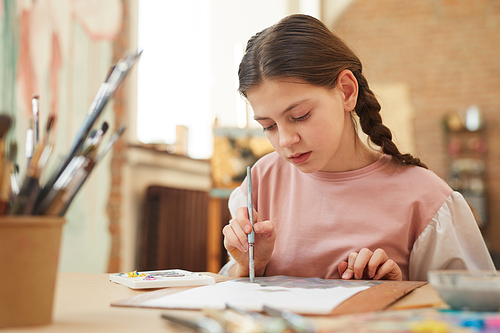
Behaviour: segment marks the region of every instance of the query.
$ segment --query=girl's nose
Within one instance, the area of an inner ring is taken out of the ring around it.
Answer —
[[[288,128],[284,128],[282,127],[279,131],[279,143],[282,148],[286,148],[292,146],[300,141],[300,137],[298,133],[292,129]]]

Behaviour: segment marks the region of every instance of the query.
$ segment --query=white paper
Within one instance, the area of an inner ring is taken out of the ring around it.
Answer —
[[[155,299],[145,301],[142,305],[148,307],[186,309],[201,309],[205,308],[226,309],[226,304],[252,311],[262,311],[263,305],[303,314],[328,314],[339,304],[359,292],[367,289],[370,285],[352,286],[345,287],[341,286],[329,288],[298,288],[279,286],[262,286],[257,283],[251,283],[243,281],[228,281],[213,285],[198,287],[172,295],[168,295]]]

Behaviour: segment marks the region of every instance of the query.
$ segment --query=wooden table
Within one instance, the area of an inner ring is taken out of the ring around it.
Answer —
[[[126,307],[113,307],[109,305],[113,302],[142,294],[150,291],[138,291],[109,281],[109,274],[58,273],[53,317],[53,321],[50,325],[26,327],[9,329],[8,331],[18,332],[122,332],[194,332],[171,323],[161,318],[161,313],[166,312],[175,315],[193,318],[201,315],[199,311],[169,310]],[[429,284],[417,289],[394,304],[389,308],[398,309],[432,306],[442,302]],[[335,318],[313,317],[322,325],[328,325],[328,321]],[[219,278],[217,274],[204,273]]]

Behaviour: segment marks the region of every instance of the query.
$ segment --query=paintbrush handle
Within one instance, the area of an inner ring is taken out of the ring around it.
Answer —
[[[44,215],[47,210],[53,203],[57,194],[60,190],[64,190],[74,176],[78,169],[82,166],[86,159],[82,156],[77,156],[72,159],[67,165],[61,173],[59,177],[54,181],[52,186],[49,188],[45,186],[44,190],[47,190],[46,193],[41,192],[37,199],[35,206],[35,215]]]
[[[36,148],[27,170],[25,179],[18,195],[11,209],[11,214],[16,215],[24,214],[25,215],[30,215],[34,212],[37,200],[40,192],[39,177],[41,171],[41,167],[45,164],[51,150],[50,146],[44,146],[43,144],[39,144]]]
[[[24,181],[19,193],[10,210],[10,214],[15,215],[32,215],[34,208],[34,204],[39,193],[40,189],[38,181],[38,178],[27,176]]]
[[[0,182],[2,178],[3,179],[2,175],[4,171],[4,161],[6,160],[5,155],[4,140],[2,139],[0,139]]]
[[[58,215],[60,216],[64,216],[74,198],[84,183],[88,178],[95,165],[96,164],[92,164],[78,180],[78,182],[73,185],[73,189],[67,193],[64,199],[65,202],[63,208],[59,211]]]
[[[8,161],[4,161],[2,170],[0,185],[0,215],[5,215],[8,211],[9,206],[10,190],[11,190],[10,181],[11,175],[13,171],[13,166],[12,162]]]

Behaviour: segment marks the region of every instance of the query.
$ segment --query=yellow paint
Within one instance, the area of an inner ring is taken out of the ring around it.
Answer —
[[[425,321],[414,323],[410,326],[410,331],[413,333],[445,333],[450,332],[450,328],[448,324],[446,322],[431,320],[425,320]]]

